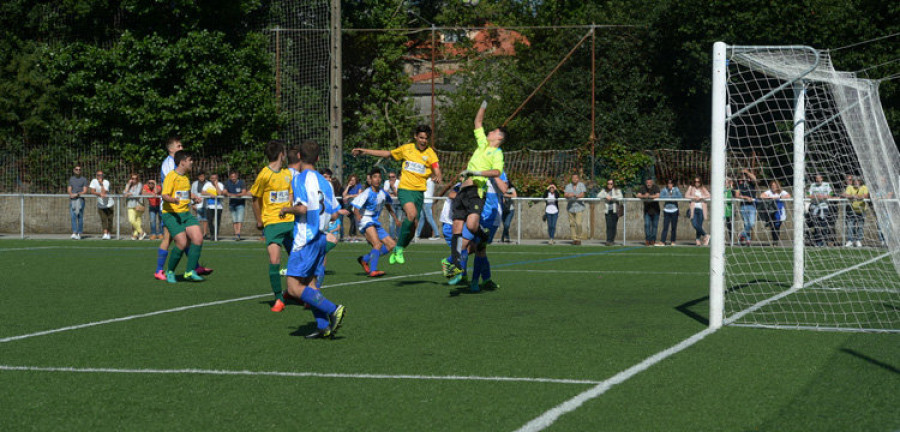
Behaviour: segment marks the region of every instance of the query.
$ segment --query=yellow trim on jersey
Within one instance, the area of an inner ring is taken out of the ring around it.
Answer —
[[[291,185],[292,175],[290,170],[283,168],[277,172],[273,171],[270,167],[266,166],[260,172],[250,190],[251,194],[258,199],[259,197],[261,218],[264,226],[275,223],[293,222],[295,217],[291,214],[286,214],[283,218],[279,216],[281,208],[290,206]]]
[[[161,194],[169,195],[178,199],[178,204],[174,204],[163,200],[162,213],[182,213],[190,211],[190,180],[186,175],[182,175],[173,169],[166,176],[163,183]]]
[[[423,151],[419,151],[415,143],[409,143],[391,150],[391,155],[395,160],[402,161],[402,173],[398,189],[402,189],[420,191],[425,191],[427,179],[432,176],[432,165],[438,162],[438,156],[432,148],[428,147]]]

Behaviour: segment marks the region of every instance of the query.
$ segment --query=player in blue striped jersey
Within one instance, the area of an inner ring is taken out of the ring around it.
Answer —
[[[378,220],[384,207],[400,227],[400,221],[392,207],[392,199],[382,188],[382,174],[378,168],[373,168],[367,176],[369,187],[363,190],[351,203],[359,230],[365,237],[373,249],[367,254],[356,259],[370,278],[383,276],[385,272],[378,270],[378,261],[381,255],[385,255],[394,249],[396,243],[383,228]]]

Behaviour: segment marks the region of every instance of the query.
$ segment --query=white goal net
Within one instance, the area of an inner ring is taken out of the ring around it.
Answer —
[[[890,332],[900,332],[900,207],[897,200],[900,188],[900,155],[885,119],[879,98],[878,82],[835,70],[828,53],[807,47],[749,47],[719,45],[714,52],[713,121],[713,181],[712,221],[723,221],[725,206],[733,208],[732,224],[714,227],[711,266],[711,325],[736,325],[779,328]],[[733,200],[725,200],[726,188],[732,190]]]

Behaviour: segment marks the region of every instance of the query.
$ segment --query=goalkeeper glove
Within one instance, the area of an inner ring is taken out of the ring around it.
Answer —
[[[480,108],[482,109],[486,109],[487,105],[487,100],[483,100],[481,105]]]

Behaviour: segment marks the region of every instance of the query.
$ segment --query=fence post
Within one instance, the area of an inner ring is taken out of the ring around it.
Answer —
[[[627,203],[628,202],[623,199],[622,201],[623,211],[622,221],[623,225],[623,240],[622,242],[623,246],[626,245],[627,241],[627,219],[628,215],[627,208]]]
[[[518,199],[514,200],[516,205],[517,235],[517,240],[516,245],[521,244],[521,222],[522,218],[521,203]]]
[[[114,205],[116,209],[116,240],[120,239],[121,207],[120,203],[121,205],[122,198],[120,197],[116,200]]]
[[[25,240],[25,197],[24,193],[20,193],[20,238]]]

